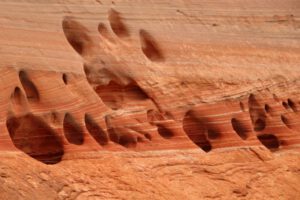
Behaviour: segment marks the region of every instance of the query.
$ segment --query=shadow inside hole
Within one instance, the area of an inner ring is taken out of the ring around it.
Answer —
[[[297,110],[296,104],[294,103],[295,102],[290,99],[288,99],[288,105],[291,109],[292,107],[292,109],[295,113]]]
[[[26,96],[29,101],[39,101],[40,98],[39,93],[36,87],[32,81],[29,78],[26,72],[22,70],[19,73],[19,78],[24,90],[26,94]]]
[[[64,18],[62,24],[63,31],[67,40],[69,43],[77,53],[83,56],[85,54],[90,50],[93,45],[92,41],[89,35],[88,36],[88,31],[82,24],[78,22],[73,18],[69,16],[68,16]]]
[[[170,139],[170,138],[174,137],[174,133],[172,131],[165,127],[161,125],[157,125],[158,131],[158,132],[162,137],[166,139]]]
[[[261,131],[265,129],[266,125],[265,120],[260,118],[256,120],[254,124],[254,130],[257,131]]]
[[[282,102],[283,107],[286,109],[290,108],[289,107],[288,103],[284,102]]]
[[[137,143],[138,142],[136,137],[132,134],[126,132],[122,132],[122,131],[115,128],[109,128],[108,131],[110,140],[117,144],[119,144],[124,147],[128,148],[132,148],[136,147]]]
[[[195,116],[193,111],[188,111],[190,112],[187,112],[183,120],[183,128],[185,132],[191,141],[204,151],[207,152],[211,151],[212,150],[212,146],[210,142],[207,137],[205,128],[199,119],[196,117]]]
[[[81,127],[76,121],[71,114],[67,113],[66,112],[63,123],[63,128],[65,136],[68,141],[69,142],[76,145],[82,145],[84,141],[84,135],[83,131]]]
[[[62,142],[60,138],[52,128],[45,123],[42,119],[31,114],[29,114],[19,117],[12,117],[7,120],[6,125],[10,136],[15,146],[19,149],[33,158],[37,160],[46,164],[55,164],[61,161],[64,154],[64,150]]]
[[[140,39],[142,51],[147,58],[153,62],[164,61],[165,59],[164,55],[159,46],[152,36],[147,32],[144,30],[140,30]]]
[[[265,104],[265,111],[268,113],[270,113],[271,109],[269,105],[267,104]]]
[[[85,117],[85,121],[86,127],[89,132],[92,136],[100,145],[104,145],[108,144],[109,140],[108,136],[107,135],[103,129],[98,125],[90,115],[86,114]]]
[[[292,129],[291,124],[287,117],[286,117],[283,115],[279,116],[281,117],[281,120],[285,125],[287,127],[290,129]]]
[[[123,22],[120,13],[113,9],[110,9],[109,13],[108,14],[108,18],[111,28],[116,35],[121,38],[128,37],[129,35],[129,31],[126,25]]]
[[[247,134],[247,130],[241,122],[235,118],[232,118],[231,123],[234,130],[239,136],[241,139],[246,140],[248,136]]]
[[[67,86],[68,82],[68,78],[66,74],[64,73],[62,76],[62,77],[64,84],[66,84]]]
[[[271,134],[262,134],[257,136],[258,139],[264,146],[272,151],[275,151],[276,150],[280,147],[280,143],[278,139],[275,135]]]
[[[207,130],[207,135],[209,139],[213,140],[217,139],[221,136],[219,132],[215,130]]]

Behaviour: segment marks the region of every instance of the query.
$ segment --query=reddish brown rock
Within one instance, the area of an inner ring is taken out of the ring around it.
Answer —
[[[300,182],[299,172],[300,120],[300,52],[299,43],[300,23],[299,19],[300,3],[296,0],[276,1],[231,1],[226,3],[217,1],[105,1],[26,1],[0,1],[0,68],[2,75],[0,99],[0,189],[1,199],[223,199],[298,199],[300,192],[297,186]]]

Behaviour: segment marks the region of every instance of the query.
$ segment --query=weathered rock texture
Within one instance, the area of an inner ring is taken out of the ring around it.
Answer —
[[[101,0],[61,1],[57,0],[45,1],[37,0],[9,1],[1,0],[0,5],[0,68],[1,72],[0,115],[0,191],[2,199],[223,199],[298,199],[300,195],[300,153],[300,0],[253,1],[235,0],[225,2],[200,0],[152,1],[111,1]]]

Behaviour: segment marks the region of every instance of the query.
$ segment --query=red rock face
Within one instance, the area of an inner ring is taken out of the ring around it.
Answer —
[[[17,170],[26,163],[24,169],[30,178],[17,177],[19,173],[4,169],[22,185],[29,184],[36,188],[41,187],[43,191],[36,193],[29,189],[19,188],[20,195],[9,190],[13,183],[5,179],[2,193],[6,199],[15,199],[46,196],[61,199],[111,199],[115,198],[138,199],[204,199],[209,198],[244,199],[297,199],[300,191],[289,185],[299,185],[299,166],[300,122],[300,81],[299,18],[300,4],[295,0],[269,2],[265,1],[249,2],[185,1],[164,2],[160,1],[116,2],[98,0],[91,2],[63,2],[55,1],[46,3],[29,1],[0,3],[0,50],[1,60],[0,127],[2,131],[0,141],[1,165]],[[113,185],[109,192],[102,192],[103,185]],[[40,177],[47,182],[47,186],[38,186]],[[271,183],[280,183],[281,189],[275,190]],[[13,155],[21,161],[11,161],[8,155]],[[33,172],[31,165],[39,171]],[[88,182],[92,183],[96,188],[91,187]]]

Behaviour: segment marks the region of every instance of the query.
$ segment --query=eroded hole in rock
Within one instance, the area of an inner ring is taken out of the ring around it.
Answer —
[[[159,134],[164,138],[166,139],[170,139],[170,138],[174,137],[174,133],[169,129],[161,125],[157,125],[158,130],[157,128]]]
[[[63,145],[61,139],[57,135],[53,129],[45,123],[42,119],[31,114],[29,114],[19,117],[12,117],[7,119],[6,124],[9,134],[15,146],[22,151],[37,160],[42,162],[46,164],[54,164],[60,162],[64,153]]]
[[[110,140],[114,142],[115,143],[119,144],[119,136],[113,128],[108,128],[108,131]]]
[[[75,51],[81,55],[87,54],[88,49],[89,51],[92,46],[92,41],[88,34],[88,30],[82,25],[71,17],[66,17],[63,19],[62,26],[63,30],[66,38]]]
[[[295,102],[290,99],[288,99],[288,107],[289,105],[290,109],[291,107],[294,112],[297,112],[297,108],[295,103],[293,103]]]
[[[87,78],[91,72],[89,68],[85,63],[83,66],[84,72],[86,74]]]
[[[151,134],[147,133],[144,134],[145,138],[146,138],[151,141],[152,139],[152,138]]]
[[[110,140],[127,148],[134,147],[137,145],[137,139],[133,134],[127,133],[123,133],[117,132],[114,128],[110,128],[108,129]]]
[[[145,131],[144,132],[144,127],[142,126],[138,126],[134,127],[130,127],[131,130],[137,132],[140,136],[137,137],[139,142],[140,138],[142,142],[149,141],[153,140],[152,139],[152,135],[149,132]]]
[[[67,113],[66,112],[63,123],[63,128],[65,136],[68,141],[69,142],[73,144],[79,145],[83,144],[84,140],[84,135],[83,131],[81,127],[75,120],[71,114]]]
[[[99,34],[109,41],[113,43],[115,42],[111,35],[110,35],[109,31],[106,26],[102,23],[99,23],[98,26],[98,30]]]
[[[208,139],[214,140],[220,138],[221,135],[220,134],[218,131],[212,130],[208,129],[210,130],[207,130],[207,133]]]
[[[265,111],[268,113],[270,113],[271,109],[269,105],[267,104],[265,104]]]
[[[66,74],[64,73],[63,72],[62,79],[63,81],[67,86],[68,82],[68,78]]]
[[[289,109],[289,106],[287,102],[282,102],[282,104],[285,109]]]
[[[136,147],[137,143],[137,138],[132,135],[128,134],[126,134],[121,136],[120,135],[119,144],[121,145],[128,148],[132,147]]]
[[[108,30],[104,24],[103,23],[99,23],[98,26],[98,31],[103,37],[108,38],[109,38],[109,34]]]
[[[85,117],[85,121],[86,127],[89,132],[92,136],[100,145],[104,145],[108,144],[109,140],[108,136],[104,130],[96,123],[90,115],[86,114]]]
[[[212,146],[209,141],[206,141],[203,143],[204,142],[200,143],[195,143],[199,146],[201,146],[201,149],[206,152],[208,152],[212,150]]]
[[[22,70],[19,73],[19,78],[24,90],[26,94],[27,99],[30,101],[39,101],[40,97],[39,98],[39,93],[36,87],[33,83],[29,78],[26,72]]]
[[[261,131],[265,129],[266,125],[265,120],[260,118],[256,120],[254,124],[254,130],[257,131]]]
[[[203,125],[200,120],[196,119],[198,118],[194,116],[193,112],[189,111],[185,116],[183,120],[183,128],[185,132],[188,136],[192,142],[193,142],[203,150],[203,151],[208,152],[211,150],[212,150],[212,146],[205,133],[206,133],[206,129]]]
[[[245,111],[245,107],[243,103],[243,102],[238,103],[240,104],[240,109],[244,112]]]
[[[116,35],[121,38],[128,37],[129,35],[129,31],[125,24],[122,21],[122,19],[120,13],[114,10],[115,9],[110,9],[109,13],[108,14],[108,18],[111,28]]]
[[[163,54],[160,48],[154,39],[149,33],[144,30],[140,30],[140,34],[139,32],[140,37],[141,47],[142,51],[146,57],[150,60],[155,62],[160,61],[164,61],[165,59]]]
[[[138,136],[137,139],[138,142],[144,142],[144,138],[140,136]]]
[[[264,129],[265,128],[265,124],[266,114],[265,107],[260,106],[259,102],[256,98],[254,94],[250,94],[248,101],[249,108],[249,112],[251,120],[253,126],[255,131],[260,131]]]
[[[283,115],[281,115],[281,120],[288,128],[292,129],[291,125],[288,119],[288,118]]]
[[[16,106],[21,107],[25,106],[26,103],[25,98],[23,94],[23,93],[19,87],[16,87],[14,90],[14,91],[11,97],[12,100],[15,105]]]
[[[21,105],[22,103],[22,93],[19,87],[16,87],[13,94],[13,97],[15,104]]]
[[[280,143],[278,139],[275,135],[271,134],[261,134],[263,135],[258,135],[257,137],[262,144],[269,149],[273,151],[273,150],[277,150],[280,146]]]
[[[149,98],[147,94],[138,86],[137,85],[132,83],[128,85],[124,86],[121,85],[113,81],[109,81],[111,82],[108,85],[104,86],[102,85],[97,87],[95,90],[105,104],[112,109],[118,109],[123,107],[123,105],[135,105],[139,102],[141,101],[148,100]]]
[[[236,118],[232,118],[231,123],[234,130],[239,136],[241,138],[244,140],[246,140],[248,136],[247,134],[247,130],[246,127],[244,127],[243,123],[242,123],[238,120]]]

